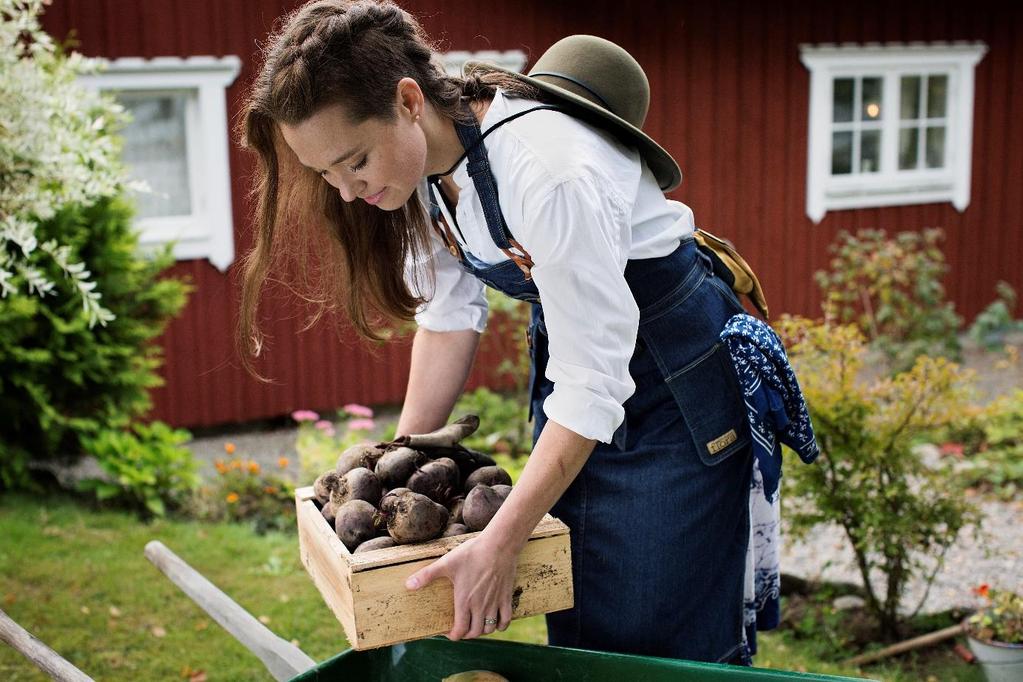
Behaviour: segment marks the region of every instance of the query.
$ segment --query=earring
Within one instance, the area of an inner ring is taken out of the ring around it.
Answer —
[[[420,115],[418,114],[414,116],[414,121],[419,121],[420,117]]]

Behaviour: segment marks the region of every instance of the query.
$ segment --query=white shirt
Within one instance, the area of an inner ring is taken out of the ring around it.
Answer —
[[[484,139],[508,229],[533,259],[532,278],[540,294],[549,341],[550,359],[545,373],[555,388],[542,407],[548,418],[585,437],[608,443],[624,418],[623,402],[636,390],[628,368],[635,347],[640,313],[623,274],[628,260],[665,256],[676,248],[681,238],[694,232],[693,213],[685,204],[666,199],[639,152],[620,143],[615,137],[558,111],[534,111],[502,126]],[[435,285],[423,294],[429,300],[416,314],[417,325],[435,331],[484,330],[488,313],[483,283],[464,271],[436,234],[431,231]],[[480,202],[463,160],[451,176],[459,189],[455,218],[465,241],[460,246],[491,265],[508,259],[491,239]],[[533,101],[507,97],[499,89],[481,124],[483,132],[500,120],[537,104]]]

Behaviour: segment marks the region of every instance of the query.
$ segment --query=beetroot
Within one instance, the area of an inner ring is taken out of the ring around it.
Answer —
[[[503,496],[492,487],[480,484],[475,486],[466,496],[462,511],[463,522],[472,531],[482,531],[497,512],[504,500]]]
[[[386,548],[396,546],[396,544],[390,536],[380,536],[360,543],[354,551],[354,553],[359,553],[371,551],[378,549]]]
[[[448,458],[440,458],[424,465],[408,478],[406,486],[412,491],[425,495],[436,502],[444,503],[454,494],[458,487],[459,479],[459,470],[455,462]]]
[[[371,471],[363,467],[359,467],[349,471],[340,478],[339,484],[332,494],[330,499],[339,506],[351,500],[357,499],[364,500],[375,506],[380,500],[382,493],[382,487],[376,475]]]
[[[399,487],[388,491],[388,492],[383,495],[378,506],[381,512],[387,515],[394,514],[394,506],[402,493],[410,491],[409,489],[404,487]]]
[[[459,523],[452,523],[447,526],[441,537],[450,537],[465,534],[471,531],[463,524]]]
[[[335,523],[336,513],[337,508],[335,504],[328,500],[321,510],[321,514],[330,526],[333,527]]]
[[[447,525],[449,517],[447,509],[424,495],[409,491],[398,496],[394,512],[387,520],[387,527],[390,535],[398,544],[405,544],[424,541],[436,538],[443,532]]]
[[[322,504],[326,504],[330,498],[330,492],[339,485],[340,478],[335,471],[329,471],[322,474],[314,481],[313,488],[316,499]]]
[[[374,470],[383,485],[389,488],[403,485],[417,469],[421,465],[427,461],[426,455],[407,447],[400,447],[383,454],[376,463]]]
[[[495,465],[482,467],[476,470],[469,475],[465,481],[464,490],[467,492],[471,490],[478,484],[492,486],[500,484],[505,485],[511,485],[512,481],[510,476],[505,470]]]
[[[371,539],[377,535],[377,511],[373,505],[366,501],[357,499],[346,502],[338,507],[335,519],[335,530],[338,536],[349,551],[354,551],[357,546],[363,542]]]
[[[337,462],[336,469],[339,476],[343,476],[354,468],[363,467],[372,470],[377,462],[384,453],[384,450],[372,444],[365,443],[352,446],[345,450],[340,456]]]
[[[458,496],[450,499],[447,505],[450,515],[450,523],[462,523],[462,509],[464,502],[464,496]]]

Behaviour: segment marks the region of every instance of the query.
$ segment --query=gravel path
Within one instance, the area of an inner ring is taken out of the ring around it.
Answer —
[[[985,519],[980,537],[974,538],[974,528],[964,530],[956,544],[950,549],[943,568],[938,574],[922,609],[923,613],[941,612],[956,607],[972,608],[980,605],[981,601],[970,590],[983,582],[1004,589],[1023,591],[1023,499],[1010,502],[984,501],[981,506]],[[859,572],[855,565],[851,547],[839,526],[818,526],[801,543],[782,538],[781,571],[806,578],[861,584]],[[902,604],[902,611],[908,613],[913,611],[924,596],[925,588],[922,580],[910,584]],[[884,584],[876,579],[875,586]]]

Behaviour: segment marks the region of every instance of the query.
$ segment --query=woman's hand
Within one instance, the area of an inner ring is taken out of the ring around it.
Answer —
[[[495,535],[484,530],[478,537],[463,543],[441,558],[413,574],[406,582],[406,587],[411,590],[419,589],[442,577],[446,577],[452,582],[454,591],[454,626],[447,636],[451,640],[473,638],[507,628],[512,618],[512,597],[519,550],[509,547],[510,543],[501,543]]]

